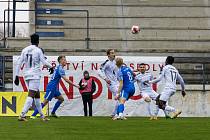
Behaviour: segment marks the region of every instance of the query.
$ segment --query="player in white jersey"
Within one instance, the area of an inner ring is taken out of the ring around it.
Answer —
[[[176,81],[178,80],[181,85],[182,91],[182,96],[184,97],[186,95],[185,91],[185,87],[183,79],[180,75],[177,69],[173,66],[172,65],[174,62],[174,57],[170,56],[168,56],[165,63],[166,65],[163,69],[159,77],[159,78],[156,79],[149,82],[150,83],[156,83],[162,80],[163,78],[165,81],[165,86],[162,92],[158,97],[157,102],[159,106],[159,108],[169,112],[171,112],[173,113],[171,117],[172,118],[176,118],[180,113],[181,115],[181,111],[176,109],[175,108],[168,105],[166,105],[166,103],[169,99],[176,91]]]
[[[42,109],[40,101],[40,95],[39,88],[41,76],[41,71],[40,64],[41,62],[49,68],[51,74],[52,72],[53,74],[53,69],[50,63],[47,62],[42,51],[38,46],[39,42],[39,37],[37,34],[33,34],[32,36],[31,34],[31,45],[23,49],[19,58],[17,62],[16,70],[15,75],[16,73],[15,82],[14,80],[15,85],[19,85],[19,74],[20,68],[24,63],[24,70],[23,75],[28,87],[28,91],[29,93],[22,111],[18,119],[20,121],[27,121],[26,116],[26,114],[31,106],[34,100],[35,105],[38,110],[43,121],[49,120],[43,115]]]
[[[99,76],[106,81],[107,85],[107,86],[112,93],[114,97],[115,97],[118,91],[119,83],[119,81],[117,79],[117,75],[118,69],[116,65],[115,57],[115,53],[114,49],[108,49],[106,53],[107,53],[108,59],[102,64],[101,65],[99,70],[98,73]],[[116,102],[114,110],[112,114],[112,117],[114,117],[117,112],[118,104],[119,104],[117,99]]]
[[[140,92],[141,95],[144,100],[144,101],[148,103],[147,105],[147,109],[149,113],[150,117],[150,120],[157,120],[157,116],[159,111],[159,109],[158,105],[156,105],[154,113],[152,113],[151,108],[151,100],[156,101],[156,99],[158,95],[159,94],[155,92],[152,87],[152,84],[147,83],[146,81],[154,80],[153,79],[153,75],[151,73],[147,72],[146,71],[146,66],[143,62],[142,64],[141,62],[140,67],[138,70],[140,73],[137,74],[135,78],[136,81],[138,85]]]

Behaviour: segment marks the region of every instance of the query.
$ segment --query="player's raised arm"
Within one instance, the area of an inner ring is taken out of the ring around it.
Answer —
[[[52,65],[48,62],[47,61],[45,58],[45,57],[42,51],[41,52],[41,48],[39,52],[40,58],[40,59],[43,65],[45,65],[49,68],[52,68]]]
[[[164,67],[161,73],[158,78],[153,80],[149,81],[149,83],[157,83],[161,81],[164,76],[165,72],[165,71]]]
[[[50,74],[52,74],[54,72],[54,68],[52,66],[49,62],[47,62],[46,58],[42,49],[41,48],[39,52],[40,56],[40,60],[44,66],[45,64],[49,69]]]
[[[177,75],[177,79],[179,82],[181,86],[182,92],[182,96],[184,97],[186,95],[185,90],[185,84],[183,79],[179,73]]]
[[[68,83],[78,88],[80,88],[80,86],[76,84],[75,84],[71,81],[65,76],[62,76],[63,79]]]
[[[105,72],[106,66],[106,62],[109,60],[106,60],[102,65],[101,63],[99,70],[98,71],[98,75],[103,79],[107,78],[106,77]]]
[[[123,75],[120,69],[119,70],[117,75],[118,77],[117,76],[119,83],[118,91],[116,96],[115,99],[119,99],[121,91],[123,87]]]
[[[106,60],[103,64],[102,63],[98,71],[99,78],[100,77],[105,80],[109,85],[111,82],[106,76],[105,71],[108,65],[107,66],[107,62],[110,60]]]
[[[24,55],[23,51],[22,51],[21,55],[18,59],[15,71],[15,75],[16,77],[15,78],[15,82],[14,80],[15,85],[19,85],[19,73],[20,69],[23,64],[24,60]]]

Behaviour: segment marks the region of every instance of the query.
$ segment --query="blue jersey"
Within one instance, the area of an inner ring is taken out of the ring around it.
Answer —
[[[47,88],[56,88],[59,83],[59,82],[63,75],[64,77],[65,75],[65,71],[61,65],[58,65],[55,69],[54,73],[53,74],[49,83],[48,84]]]
[[[128,67],[123,65],[124,66],[121,66],[118,72],[117,77],[118,75],[118,80],[121,81],[119,80],[123,80],[123,88],[121,89],[125,89],[125,90],[130,88],[134,88],[135,90],[134,83],[134,78],[132,70]]]

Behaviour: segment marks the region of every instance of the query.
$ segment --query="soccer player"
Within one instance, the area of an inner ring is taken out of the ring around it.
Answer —
[[[116,64],[119,69],[117,76],[118,74],[119,86],[118,91],[115,97],[115,99],[118,99],[119,101],[119,103],[117,113],[113,119],[113,120],[122,119],[120,120],[126,119],[123,114],[125,106],[124,108],[124,106],[125,102],[132,96],[133,96],[135,92],[134,79],[133,71],[123,63],[123,59],[119,57],[117,58],[116,59]]]
[[[42,104],[42,108],[48,104],[48,102],[52,100],[52,98],[54,98],[58,99],[54,106],[52,111],[51,114],[52,117],[58,118],[58,117],[55,112],[57,110],[64,100],[64,99],[59,91],[57,87],[58,87],[59,82],[61,79],[61,78],[65,80],[68,83],[78,88],[79,88],[79,86],[75,84],[66,77],[64,67],[64,65],[65,67],[67,62],[65,56],[59,56],[57,60],[59,63],[60,64],[56,67],[54,72],[49,83],[48,83],[45,96],[43,97],[45,98],[43,103]],[[29,118],[34,119],[37,114],[38,114],[38,110],[36,108],[35,110],[31,117]]]
[[[173,107],[166,104],[166,103],[172,95],[174,95],[176,91],[176,81],[178,80],[181,85],[182,91],[182,93],[181,91],[183,98],[186,94],[185,91],[185,87],[183,79],[180,75],[177,69],[173,66],[172,65],[174,62],[174,57],[170,56],[169,55],[166,59],[165,64],[166,65],[163,69],[159,77],[159,78],[153,80],[148,83],[156,83],[162,80],[163,78],[165,81],[165,86],[162,92],[157,98],[157,103],[160,109],[170,112],[172,112],[172,114],[171,118],[176,118],[180,113],[181,115],[181,111],[176,109]]]
[[[158,93],[156,93],[153,89],[151,84],[144,82],[147,81],[153,80],[153,75],[151,73],[147,72],[146,71],[146,66],[143,62],[142,64],[141,62],[140,67],[138,70],[140,73],[136,75],[135,79],[137,82],[140,92],[141,96],[143,97],[144,101],[148,103],[147,105],[147,109],[149,113],[150,117],[150,120],[157,120],[157,116],[159,111],[159,109],[158,105],[156,105],[154,114],[152,113],[151,108],[151,104],[150,106],[151,100],[154,100],[155,101],[158,95]]]
[[[27,121],[26,116],[26,114],[31,106],[34,100],[35,105],[38,110],[43,121],[47,121],[48,120],[44,115],[42,111],[42,109],[40,101],[40,94],[39,89],[41,74],[40,62],[41,62],[49,68],[50,73],[53,73],[53,69],[50,63],[47,62],[44,57],[42,50],[38,47],[39,43],[39,36],[36,34],[32,34],[31,37],[31,45],[27,47],[22,50],[21,55],[18,60],[17,63],[15,74],[16,75],[14,83],[16,84],[14,85],[19,85],[19,74],[20,68],[24,63],[24,78],[27,84],[29,92],[25,104],[21,113],[18,119],[20,121]]]
[[[117,75],[118,69],[116,65],[115,57],[115,53],[114,49],[108,49],[106,53],[107,53],[108,59],[102,64],[101,65],[99,70],[98,73],[99,76],[106,81],[108,89],[112,92],[113,96],[115,97],[117,93],[119,85],[119,81],[117,79]],[[116,100],[116,102],[114,110],[111,116],[114,117],[117,112],[118,104],[118,100]]]

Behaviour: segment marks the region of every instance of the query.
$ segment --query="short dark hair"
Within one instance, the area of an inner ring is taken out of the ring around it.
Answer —
[[[39,41],[39,35],[35,33],[30,36],[31,40],[31,44],[33,45],[37,45],[38,47]]]
[[[169,64],[173,64],[174,62],[174,57],[172,56],[168,56],[166,59],[166,63]]]
[[[115,49],[108,49],[106,52],[108,56],[110,54],[110,50],[111,51]]]
[[[139,66],[144,65],[146,64],[144,63],[140,63]]]
[[[60,63],[60,61],[62,58],[66,58],[64,57],[66,56],[62,55],[58,57],[57,61]]]
[[[88,74],[89,76],[89,73],[86,69],[83,73],[83,75]]]

